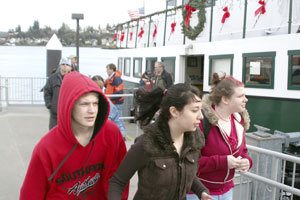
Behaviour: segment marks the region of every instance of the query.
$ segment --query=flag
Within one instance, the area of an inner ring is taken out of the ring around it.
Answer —
[[[131,20],[136,19],[144,15],[144,7],[142,7],[140,8],[128,10],[128,14],[129,14]]]

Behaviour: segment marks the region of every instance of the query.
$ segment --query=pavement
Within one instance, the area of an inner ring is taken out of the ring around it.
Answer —
[[[19,199],[19,191],[25,175],[30,159],[32,151],[35,145],[39,140],[48,130],[48,123],[49,117],[48,110],[43,106],[9,106],[7,107],[3,107],[0,111],[0,132],[1,136],[0,145],[0,163],[1,161],[0,168],[0,200],[14,200]],[[142,133],[140,129],[133,123],[125,122],[127,135],[126,142],[127,149],[129,149],[132,144],[135,137]],[[137,176],[135,175],[130,181],[130,192],[128,200],[131,200],[137,188]]]

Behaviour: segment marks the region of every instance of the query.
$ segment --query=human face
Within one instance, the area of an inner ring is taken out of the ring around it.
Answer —
[[[107,66],[106,70],[109,77],[113,72],[113,70],[108,67]]]
[[[155,63],[154,69],[155,75],[161,75],[162,71],[163,73],[163,68],[159,63]]]
[[[201,111],[202,105],[201,99],[197,96],[195,97],[197,101],[192,100],[189,104],[186,105],[176,118],[179,130],[180,128],[181,130],[181,132],[194,131],[196,130],[200,123],[200,120],[203,119],[203,116]]]
[[[245,92],[245,88],[243,87],[236,87],[234,90],[234,91],[233,95],[229,98],[228,105],[231,113],[238,112],[243,112],[246,108],[246,104],[248,100],[246,97]]]
[[[93,128],[94,126],[98,111],[98,106],[99,98],[97,93],[92,92],[84,95],[79,98],[76,102],[73,109],[72,114],[72,127],[76,129],[77,128]]]
[[[95,81],[100,88],[103,89],[104,85],[104,84],[101,80],[97,80]]]
[[[70,73],[72,69],[72,67],[68,65],[63,64],[63,65],[60,66],[60,72],[63,77],[64,75]]]

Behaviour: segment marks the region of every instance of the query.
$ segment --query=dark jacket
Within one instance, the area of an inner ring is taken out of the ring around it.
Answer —
[[[173,82],[171,74],[169,73],[165,70],[164,69],[161,75],[161,78],[163,82],[163,89],[162,87],[163,91],[165,89],[167,89],[173,85]],[[156,87],[160,86],[158,84],[158,78],[156,75],[154,78],[154,86]]]
[[[165,83],[165,85],[166,89],[167,89],[173,85],[173,82],[171,74],[169,73],[165,70],[164,70],[161,76]]]
[[[198,130],[194,132],[187,132],[184,136],[184,142],[181,155],[178,155],[171,139],[169,130],[164,130],[158,126],[157,122],[154,123],[145,128],[144,134],[137,138],[136,143],[131,147],[122,163],[110,182],[109,200],[120,200],[122,191],[125,186],[137,170],[138,174],[138,188],[133,200],[185,200],[186,194],[191,190],[200,197],[205,188],[196,176],[197,169],[200,150],[204,143],[204,137],[200,135]]]
[[[57,116],[57,110],[58,98],[60,89],[62,82],[62,75],[59,73],[61,72],[57,72],[53,74],[47,79],[46,85],[45,85],[43,90],[44,92],[44,96],[45,106],[49,109],[51,114],[55,116]]]

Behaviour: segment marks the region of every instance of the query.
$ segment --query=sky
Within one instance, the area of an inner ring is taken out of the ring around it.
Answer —
[[[34,21],[38,20],[40,27],[49,26],[53,29],[57,29],[61,27],[62,23],[66,23],[71,29],[76,29],[76,20],[71,20],[72,13],[80,13],[84,14],[84,19],[79,21],[80,27],[92,26],[96,29],[99,25],[103,28],[105,28],[107,23],[111,25],[121,23],[130,20],[127,10],[142,7],[148,0],[77,0],[48,0],[44,1],[38,0],[7,0],[2,2],[1,1],[0,16],[0,31],[4,31],[6,32],[10,29],[14,29],[19,25],[21,25],[21,31],[27,31],[30,26],[32,26]],[[148,8],[148,13],[154,11],[163,10],[163,8],[158,8],[159,4],[164,5],[165,0],[152,0]],[[144,10],[147,14],[147,9]]]

